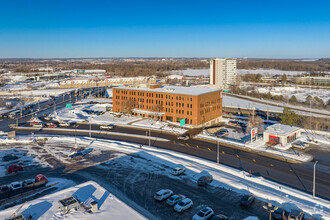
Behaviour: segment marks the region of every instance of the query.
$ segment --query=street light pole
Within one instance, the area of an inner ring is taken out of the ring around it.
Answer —
[[[314,164],[314,169],[313,182],[313,198],[315,198],[315,177],[316,165],[318,162],[317,160]]]
[[[150,137],[151,139],[150,134],[150,127],[149,130],[149,148],[150,146]]]
[[[219,140],[217,140],[217,163],[218,165],[220,161],[218,160],[220,159],[219,156],[220,152],[219,151]]]

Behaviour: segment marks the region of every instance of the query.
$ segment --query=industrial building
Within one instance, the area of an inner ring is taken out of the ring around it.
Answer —
[[[267,127],[263,134],[264,142],[269,142],[275,144],[280,144],[283,146],[294,141],[301,136],[301,128],[293,126],[286,125],[280,124],[274,124],[274,125]]]
[[[172,86],[162,86],[158,84],[143,84],[133,87],[117,87],[113,88],[113,111],[118,112],[156,119],[174,122],[181,122],[182,118],[188,124],[197,126],[202,125],[210,125],[221,121],[222,117],[222,91],[218,89],[192,87]]]
[[[210,85],[215,88],[222,89],[226,89],[231,85],[235,85],[236,83],[236,74],[237,64],[235,59],[221,58],[218,58],[210,60]]]

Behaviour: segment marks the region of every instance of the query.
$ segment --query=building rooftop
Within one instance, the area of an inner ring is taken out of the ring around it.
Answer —
[[[296,131],[300,129],[299,127],[292,126],[280,124],[276,124],[272,125],[268,127],[267,126],[266,132],[275,134],[280,135],[284,135],[289,134]]]
[[[154,89],[147,88],[133,87],[124,86],[120,87],[117,87],[115,88],[122,89],[134,90],[151,92],[170,93],[175,94],[192,95],[196,96],[209,93],[215,92],[219,92],[222,90],[218,89],[204,88],[198,87],[194,87],[174,86],[163,86],[160,88],[152,88]]]

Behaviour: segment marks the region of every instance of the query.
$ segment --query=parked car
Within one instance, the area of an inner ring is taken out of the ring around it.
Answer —
[[[35,180],[36,183],[39,182],[45,181],[45,183],[48,183],[48,180],[45,175],[41,174],[37,174],[39,175],[36,175]]]
[[[229,131],[226,129],[220,129],[219,134],[218,132],[217,137],[221,137],[228,136],[229,135]]]
[[[292,144],[293,147],[304,149],[310,146],[309,143],[307,143],[299,140],[293,143]]]
[[[177,176],[183,174],[185,172],[185,168],[183,167],[176,167],[178,168],[174,168],[171,173],[173,175]]]
[[[237,125],[239,121],[237,120],[229,120],[228,124],[233,125]]]
[[[177,212],[181,212],[190,208],[193,204],[192,200],[190,198],[186,198],[182,200],[174,206],[174,210]]]
[[[111,130],[115,127],[112,125],[103,125],[99,127],[101,128],[99,129],[104,130]]]
[[[32,127],[41,128],[43,127],[43,124],[39,123],[35,124],[33,124]]]
[[[10,188],[13,190],[21,189],[22,187],[22,183],[20,182],[14,182],[10,184]]]
[[[220,214],[214,216],[210,219],[213,220],[228,220],[228,217],[224,215]]]
[[[58,124],[60,125],[58,126],[63,127],[68,127],[72,124],[66,122],[62,122]]]
[[[275,210],[272,215],[273,217],[273,219],[277,219],[280,220],[285,219],[285,212],[286,212],[284,208],[280,207],[275,207],[274,211]]]
[[[183,195],[172,195],[172,196],[168,198],[166,202],[167,202],[168,205],[173,206],[177,204],[179,202],[185,198],[187,198]]]
[[[214,212],[210,207],[206,207],[202,209],[199,212],[194,215],[192,219],[195,220],[203,220],[210,219],[211,217],[214,213]]]
[[[8,154],[6,155],[1,159],[4,161],[10,161],[18,159],[18,157],[16,155],[12,154]]]
[[[0,186],[0,193],[4,193],[9,191],[11,189],[7,186],[9,185],[4,185]]]
[[[48,116],[45,116],[44,119],[45,120],[49,121],[50,120],[52,119]]]
[[[252,206],[250,205],[254,202],[255,198],[253,195],[245,195],[241,198],[240,202],[240,205],[244,207],[247,207]]]
[[[154,198],[159,201],[161,201],[168,198],[169,197],[173,194],[173,191],[168,189],[163,189],[159,191],[155,194]]]
[[[300,210],[295,209],[291,210],[291,211],[288,217],[288,220],[302,220],[304,217],[304,212]]]
[[[47,127],[50,128],[56,128],[57,126],[53,123],[47,123]]]
[[[23,186],[26,186],[31,185],[35,183],[35,180],[33,179],[28,179],[23,181]]]
[[[201,176],[198,180],[198,185],[201,186],[205,186],[209,184],[213,181],[213,177],[210,175],[204,175],[206,176]]]
[[[7,172],[10,173],[14,172],[21,171],[23,170],[23,166],[14,164],[10,165],[7,169]]]
[[[190,138],[189,134],[182,134],[178,136],[177,139],[182,140],[189,140]]]

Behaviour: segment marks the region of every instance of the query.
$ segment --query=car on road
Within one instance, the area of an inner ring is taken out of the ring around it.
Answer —
[[[11,189],[7,186],[9,185],[4,185],[0,186],[0,193],[5,193],[9,191]]]
[[[174,206],[175,205],[182,200],[186,198],[184,195],[173,195],[167,199],[166,203],[171,206]]]
[[[177,139],[182,140],[189,140],[190,139],[190,135],[188,134],[182,134],[178,136]]]
[[[57,126],[53,123],[48,123],[46,124],[48,128],[56,128]]]
[[[171,171],[172,176],[173,175],[178,176],[184,173],[185,172],[185,168],[183,167],[177,167],[175,168]]]
[[[45,115],[44,120],[48,121],[51,120],[51,117],[47,116],[46,117]]]
[[[292,142],[292,146],[297,148],[304,149],[310,146],[309,143],[307,143],[299,140],[297,141],[293,143]]]
[[[173,191],[168,189],[163,189],[159,191],[155,194],[154,198],[159,201],[161,201],[168,198],[169,197],[173,194]]]
[[[114,127],[115,126],[111,124],[109,125],[104,125],[100,126],[100,129],[103,130],[112,130]]]
[[[202,209],[194,215],[192,219],[195,220],[203,220],[210,219],[214,213],[214,212],[210,207],[206,207]]]
[[[229,120],[228,124],[233,125],[237,125],[239,121],[237,120]]]
[[[210,175],[203,175],[205,176],[201,176],[198,180],[198,182],[197,180],[199,186],[205,186],[209,184],[213,181],[213,177]]]
[[[36,175],[35,179],[35,183],[45,181],[45,183],[48,183],[48,180],[45,175],[41,174],[37,174],[39,175]]]
[[[23,166],[14,164],[10,165],[7,169],[7,172],[10,173],[14,172],[21,171],[23,170]]]
[[[278,206],[274,208],[274,212],[272,214],[273,219],[280,220],[285,219],[285,214],[286,212],[284,208],[282,207],[278,207]]]
[[[250,194],[246,194],[245,196],[244,194],[240,201],[240,205],[244,207],[250,207],[253,202],[254,202],[255,198],[254,196]]]
[[[33,124],[32,127],[41,128],[43,127],[43,124],[39,123],[35,124]]]
[[[288,217],[288,220],[300,220],[304,219],[304,212],[300,210],[296,209],[295,209],[291,210],[291,211]]]
[[[33,179],[26,179],[28,180],[24,180],[23,183],[23,187],[26,186],[31,185],[35,183],[35,180]]]
[[[182,200],[174,206],[174,210],[177,212],[183,212],[185,210],[190,209],[188,208],[192,207],[193,203],[191,199],[190,198],[186,198]]]
[[[59,125],[61,127],[69,127],[71,124],[67,122],[60,122]]]
[[[14,182],[10,184],[10,188],[13,190],[21,189],[22,187],[22,183],[20,182]]]
[[[220,137],[228,136],[229,135],[229,131],[226,129],[220,129],[219,133],[217,135],[218,139]]]
[[[228,217],[224,215],[220,214],[214,216],[210,219],[213,220],[228,220]]]

